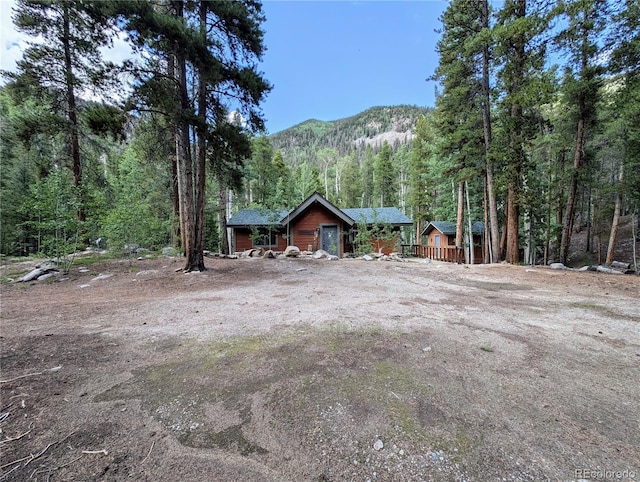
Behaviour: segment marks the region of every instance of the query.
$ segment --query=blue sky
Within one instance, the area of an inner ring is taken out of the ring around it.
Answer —
[[[262,8],[268,20],[264,23],[266,52],[259,68],[274,87],[263,106],[268,132],[274,133],[309,119],[334,120],[354,115],[372,106],[406,104],[424,106],[433,106],[435,83],[425,81],[433,73],[438,61],[435,49],[439,35],[434,31],[440,27],[439,18],[447,6],[446,0],[398,1],[306,1],[264,0]],[[0,69],[12,70],[24,47],[25,38],[14,31],[10,19],[13,0],[0,0]],[[116,42],[116,48],[108,55],[114,61],[127,50]]]
[[[270,134],[312,118],[323,120],[334,120],[354,115],[372,106],[407,104],[425,106],[433,106],[435,83],[425,81],[434,71],[437,65],[436,42],[440,36],[434,31],[440,27],[439,18],[448,4],[443,1],[282,1],[266,0],[262,6],[267,19],[264,25],[267,50],[261,67],[266,77],[274,86],[263,107]]]

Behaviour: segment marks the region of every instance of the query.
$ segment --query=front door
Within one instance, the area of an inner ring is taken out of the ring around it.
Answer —
[[[326,225],[321,227],[321,235],[322,249],[335,256],[339,256],[338,235],[338,225]]]

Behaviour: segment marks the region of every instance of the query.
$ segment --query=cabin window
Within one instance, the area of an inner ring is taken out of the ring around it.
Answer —
[[[255,239],[254,244],[255,247],[278,247],[278,232],[274,230],[260,229],[259,236]]]

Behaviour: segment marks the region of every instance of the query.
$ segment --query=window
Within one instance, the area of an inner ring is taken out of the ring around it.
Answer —
[[[254,244],[255,247],[277,247],[278,243],[278,232],[274,230],[269,230],[264,228],[259,230],[259,236],[255,239]]]

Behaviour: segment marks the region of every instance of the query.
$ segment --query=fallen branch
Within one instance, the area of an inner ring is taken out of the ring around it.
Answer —
[[[82,453],[85,454],[101,454],[108,455],[108,454],[107,450],[103,449],[101,450],[83,450]]]
[[[40,457],[52,446],[58,443],[59,442],[52,442],[47,445],[43,450],[36,455],[30,455],[31,458],[25,463],[23,467],[25,467],[34,460]]]
[[[5,480],[9,475],[11,473],[16,470],[20,468],[21,467],[17,466],[15,467],[4,474],[0,475],[0,481]]]
[[[43,372],[36,372],[27,374],[4,380],[0,380],[0,384],[2,383],[6,383],[20,379],[32,376],[42,375],[46,372],[54,372],[59,370],[63,367],[62,366],[59,366],[46,370]]]
[[[147,453],[146,457],[142,460],[141,465],[148,459],[154,446],[155,442],[155,439],[152,443],[148,453]]]
[[[1,470],[12,465],[22,462],[33,456],[29,455],[20,459],[10,462],[1,466],[0,465],[0,470]]]
[[[10,438],[6,438],[5,440],[0,441],[0,445],[13,441],[18,440],[23,437],[30,433],[32,429],[29,429],[28,431],[18,436]]]
[[[5,468],[22,462],[26,460],[26,462],[23,467],[25,467],[32,461],[40,457],[52,446],[61,443],[75,433],[75,431],[69,434],[61,440],[48,444],[43,450],[36,455],[31,454],[25,457],[21,458],[0,466],[0,470]],[[0,477],[3,477],[7,474],[5,474]],[[24,433],[21,437],[25,435]],[[11,470],[12,472],[15,468]]]
[[[41,474],[42,473],[46,473],[46,472],[50,474],[52,472],[63,468],[68,466],[82,458],[82,456],[80,456],[66,463],[59,466],[53,468],[49,468],[41,470],[36,471],[33,475]]]

